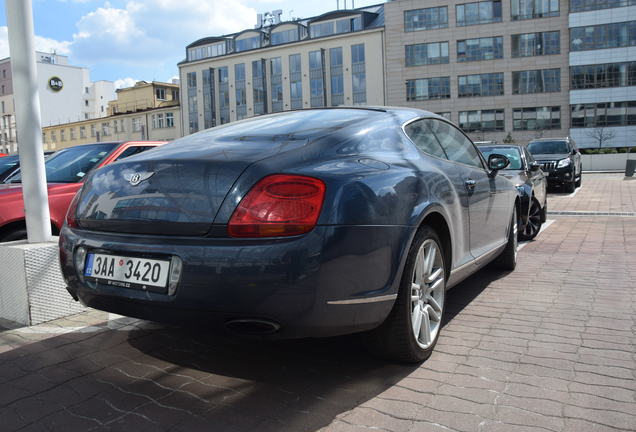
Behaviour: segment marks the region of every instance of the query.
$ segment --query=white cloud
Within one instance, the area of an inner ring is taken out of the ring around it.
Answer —
[[[201,37],[230,33],[251,27],[256,19],[256,10],[245,6],[241,0],[157,0],[137,1],[131,0],[122,8],[113,7],[107,4],[82,17],[77,24],[77,31],[74,35],[72,46],[73,54],[80,62],[93,63],[106,61],[137,66],[162,65],[168,62],[172,65],[185,56],[185,45]]]
[[[126,88],[134,86],[137,81],[140,81],[130,77],[128,77],[124,78],[118,79],[114,81],[114,85],[115,89]]]
[[[71,41],[58,41],[54,39],[39,36],[35,36],[35,49],[39,51],[50,52],[54,51],[59,54],[66,55],[70,55]],[[8,38],[8,30],[7,26],[0,26],[0,58],[10,57]]]

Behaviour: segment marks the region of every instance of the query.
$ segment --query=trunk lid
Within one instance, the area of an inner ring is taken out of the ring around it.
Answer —
[[[234,183],[248,166],[257,161],[305,145],[305,140],[278,139],[274,137],[237,137],[211,141],[195,135],[97,170],[85,183],[77,212],[79,225],[87,229],[125,233],[202,236],[209,231],[218,210]]]

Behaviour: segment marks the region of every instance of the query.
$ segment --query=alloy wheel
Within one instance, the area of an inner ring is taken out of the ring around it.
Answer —
[[[418,344],[422,349],[426,349],[432,345],[435,340],[440,329],[444,304],[445,288],[445,275],[443,259],[441,251],[434,240],[428,238],[420,247],[416,257],[412,280],[411,295],[411,321],[413,334]]]
[[[537,200],[533,199],[529,213],[528,220],[523,232],[523,236],[526,238],[533,238],[537,234],[540,229],[541,225],[541,209],[539,204]]]

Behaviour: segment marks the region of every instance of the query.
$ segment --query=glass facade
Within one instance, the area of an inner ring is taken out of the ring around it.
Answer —
[[[434,114],[436,114],[450,121],[452,121],[452,119],[451,112],[438,112]]]
[[[570,0],[570,12],[579,12],[584,11],[604,9],[621,7],[630,6],[636,5],[636,0]]]
[[[353,100],[353,104],[362,104],[366,103],[366,79],[365,56],[364,44],[351,45],[352,71],[352,78]]]
[[[512,90],[513,94],[525,94],[551,92],[560,92],[561,88],[560,84],[561,74],[559,68],[552,69],[532,70],[512,72]]]
[[[221,42],[210,45],[198,47],[195,47],[188,49],[188,61],[193,61],[201,59],[210,57],[214,57],[226,54],[227,52],[226,41]]]
[[[495,37],[490,37],[460,40],[457,41],[457,61],[460,62],[484,60],[500,59],[503,58],[503,36],[497,36]]]
[[[436,7],[404,11],[404,30],[408,32],[409,31],[428,30],[433,29],[448,28],[448,6],[443,6],[441,7]]]
[[[456,6],[456,26],[464,26],[480,24],[484,24],[502,21],[502,5],[501,0],[495,0],[491,1],[485,1],[462,4]]]
[[[325,89],[323,50],[318,50],[309,52],[309,67],[310,89],[310,107],[325,107]]]
[[[236,108],[237,120],[241,120],[247,116],[246,93],[246,83],[245,64],[241,63],[241,64],[234,64],[235,74],[235,86],[236,104]]]
[[[406,83],[406,97],[407,101],[418,101],[436,99],[445,99],[450,98],[450,77],[437,77],[435,78],[430,78],[407,80]]]
[[[623,22],[570,28],[570,47],[571,51],[580,51],[622,47],[631,46],[636,46],[636,21]]]
[[[627,101],[625,102],[605,102],[589,104],[581,104],[571,105],[571,128],[583,128],[606,127],[636,125],[636,101]]]
[[[432,43],[426,43],[410,45],[405,45],[405,66],[415,66],[435,64],[444,64],[449,63],[448,42],[434,42]]]
[[[551,31],[549,32],[519,34],[511,35],[512,57],[523,57],[560,54],[560,31]]]
[[[310,36],[314,38],[332,35],[334,34],[345,33],[361,30],[362,28],[362,21],[360,15],[352,18],[346,18],[333,21],[314,23],[310,24]]]
[[[561,129],[561,123],[560,106],[549,106],[547,107],[538,107],[516,108],[513,109],[513,130],[538,130]]]
[[[624,87],[629,86],[636,86],[636,61],[628,62],[575,66],[570,67],[570,89],[573,90],[599,88]]]
[[[559,0],[511,0],[511,16],[512,20],[522,20],[547,17],[558,16],[559,14]]]
[[[217,68],[218,75],[219,99],[219,106],[220,124],[224,124],[230,122],[230,113],[229,109],[230,101],[229,83],[228,66]]]
[[[302,73],[301,54],[294,54],[289,56],[290,85],[290,95],[291,109],[300,109],[303,107],[302,98]]]
[[[204,121],[204,128],[207,129],[216,125],[215,96],[215,90],[214,69],[210,68],[202,70],[203,86]]]
[[[248,50],[255,49],[261,47],[261,42],[262,36],[260,35],[255,36],[237,40],[235,40],[235,52],[240,52]]]
[[[298,41],[299,39],[299,28],[294,28],[296,29],[278,31],[272,32],[270,36],[270,45],[278,45],[291,42]]]
[[[492,96],[504,95],[504,73],[487,73],[485,74],[479,74],[458,76],[459,91],[458,97]]]
[[[344,104],[344,90],[343,67],[343,55],[341,46],[334,48],[330,48],[329,52],[330,60],[330,73],[331,95],[331,106],[338,106]]]
[[[272,112],[279,112],[283,110],[283,96],[282,73],[282,68],[281,57],[278,57],[270,59],[271,89],[271,100]]]
[[[198,116],[197,93],[197,81],[196,72],[187,72],[187,87],[189,122],[189,132],[194,133],[198,131]]]
[[[466,132],[478,132],[501,131],[505,131],[504,118],[504,109],[494,109],[490,110],[464,111],[459,112],[459,127]]]
[[[267,113],[267,97],[266,86],[267,82],[266,77],[266,60],[256,60],[252,62],[252,75],[253,107],[254,115],[259,115]]]

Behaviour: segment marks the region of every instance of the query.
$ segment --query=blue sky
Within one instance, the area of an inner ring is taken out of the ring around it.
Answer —
[[[120,86],[130,85],[136,80],[149,80],[167,81],[178,74],[177,63],[184,58],[187,44],[201,37],[235,32],[255,26],[257,14],[276,9],[283,9],[282,18],[286,20],[292,17],[306,18],[336,9],[336,0],[318,1],[254,0],[32,0],[33,4],[36,49],[48,51],[55,50],[60,54],[70,55],[70,64],[90,67],[92,80],[111,80]],[[0,59],[9,56],[7,37],[5,2],[0,0]],[[356,0],[354,6],[359,7],[380,3],[384,0]],[[346,6],[351,7],[352,1],[348,0]],[[340,8],[345,2],[340,0]]]

